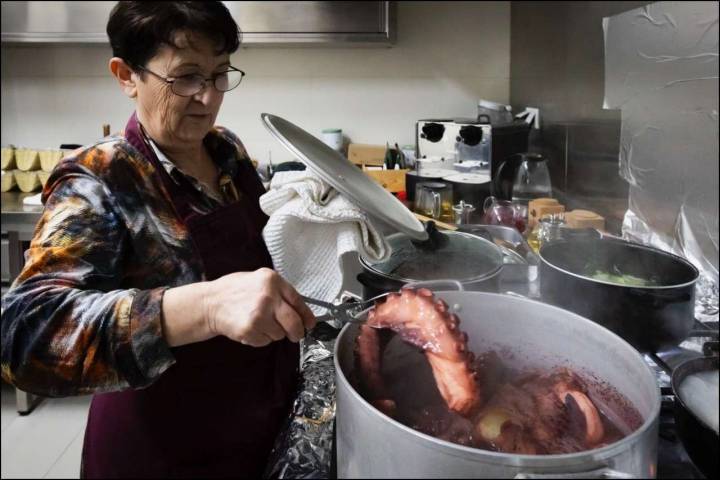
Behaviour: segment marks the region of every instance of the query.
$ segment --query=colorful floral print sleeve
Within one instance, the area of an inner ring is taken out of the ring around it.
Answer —
[[[58,165],[47,182],[42,196],[45,207],[26,256],[24,269],[2,300],[2,377],[22,390],[47,396],[63,396],[144,387],[156,380],[175,360],[162,334],[161,323],[162,299],[166,288],[203,280],[202,267],[194,254],[186,228],[176,218],[169,199],[152,165],[122,137],[112,137],[92,146],[75,151]],[[206,143],[220,169],[235,175],[256,175],[239,140],[227,130],[216,128],[206,137]],[[198,211],[209,211],[219,202],[196,189]],[[172,172],[174,178],[182,172]]]

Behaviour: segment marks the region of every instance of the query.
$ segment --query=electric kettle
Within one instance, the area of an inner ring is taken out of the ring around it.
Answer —
[[[552,197],[552,188],[549,170],[547,164],[547,160],[542,154],[526,152],[512,155],[505,160],[499,167],[493,180],[493,193],[495,197],[505,200],[511,200],[516,203],[525,204],[536,198]]]

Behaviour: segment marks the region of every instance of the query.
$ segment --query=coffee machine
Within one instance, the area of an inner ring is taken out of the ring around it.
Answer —
[[[416,158],[436,167],[451,170],[458,164],[465,162],[478,162],[478,170],[495,175],[497,168],[510,155],[527,151],[531,126],[523,121],[515,121],[503,124],[491,124],[487,115],[479,115],[477,120],[464,118],[448,119],[421,119],[416,124]]]
[[[459,161],[471,160],[483,162],[489,165],[491,138],[491,126],[468,119],[424,119],[418,121],[416,126],[417,138],[417,157],[446,163],[447,168],[452,169],[452,164]]]

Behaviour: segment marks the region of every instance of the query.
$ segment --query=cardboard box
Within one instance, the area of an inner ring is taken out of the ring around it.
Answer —
[[[383,166],[386,152],[386,147],[381,145],[375,145],[351,143],[348,147],[348,159],[354,164],[358,165]]]
[[[405,179],[406,177],[407,169],[393,170],[374,170],[362,169],[365,173],[390,192],[395,193],[405,191],[406,187]]]

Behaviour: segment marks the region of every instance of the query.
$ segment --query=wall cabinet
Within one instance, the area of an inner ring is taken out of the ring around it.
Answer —
[[[391,46],[395,40],[397,7],[393,1],[224,1],[243,33],[243,46],[288,46],[297,45],[312,46]],[[108,42],[105,31],[107,20],[115,2],[91,1],[2,1],[2,43],[67,43],[104,44]]]

